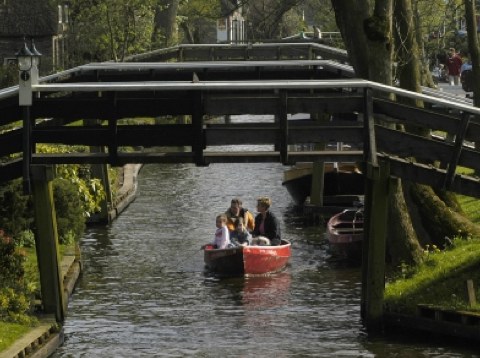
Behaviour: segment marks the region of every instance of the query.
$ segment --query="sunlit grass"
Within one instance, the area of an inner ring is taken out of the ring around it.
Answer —
[[[474,311],[480,311],[480,304],[470,306],[467,299],[466,282],[470,279],[478,286],[480,286],[480,238],[468,239],[470,240],[455,239],[452,246],[442,250],[435,247],[426,247],[424,252],[425,256],[425,262],[417,268],[413,268],[405,266],[401,268],[402,278],[387,284],[385,291],[385,303],[388,310],[406,313],[415,314],[418,304],[429,304],[451,309]],[[480,199],[459,195],[458,200],[467,217],[474,223],[480,224]],[[476,295],[480,302],[480,292],[479,287],[475,287]],[[463,174],[471,174],[470,170],[464,170]]]
[[[480,224],[480,199],[461,195],[457,195],[458,199],[461,206],[467,216],[468,217],[469,217],[471,221],[475,223]]]
[[[472,279],[476,283],[480,282],[480,239],[474,239],[467,240],[461,239],[455,239],[453,247],[445,250],[440,250],[436,248],[429,248],[425,250],[425,262],[410,273],[407,268],[404,272],[406,276],[386,285],[385,294],[386,307],[390,310],[405,313],[415,313],[417,304],[429,304],[454,309],[460,309],[474,311],[480,311],[480,305],[470,307],[467,300],[466,291],[466,280]],[[478,287],[476,287],[477,297],[480,297]]]
[[[31,329],[31,326],[10,323],[0,322],[0,352],[11,346],[16,340]]]
[[[25,333],[32,329],[32,324],[19,324],[0,321],[0,352],[8,348]],[[24,263],[25,277],[30,286],[38,288],[40,287],[37,259],[35,248],[23,248],[26,255],[26,262]],[[65,254],[71,255],[75,250],[74,244],[70,245],[60,245],[59,249],[60,253],[60,259]]]

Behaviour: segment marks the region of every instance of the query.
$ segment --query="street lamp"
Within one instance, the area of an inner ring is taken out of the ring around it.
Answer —
[[[23,188],[25,194],[31,194],[30,175],[30,167],[32,155],[32,145],[31,141],[32,131],[32,125],[31,121],[30,108],[32,105],[32,85],[38,84],[38,76],[39,78],[38,67],[41,54],[35,47],[33,40],[31,41],[31,49],[29,49],[24,40],[24,46],[16,53],[19,69],[19,105],[21,108],[23,127],[23,165],[22,169],[23,173]]]
[[[33,59],[34,55],[27,46],[25,42],[24,41],[24,45],[16,54],[17,59],[20,72],[20,79],[23,81],[28,81],[30,78],[30,71],[33,65]]]
[[[33,38],[31,40],[31,45],[30,50],[32,54],[32,65],[38,69],[38,68],[40,64],[40,57],[43,55],[36,49],[35,44]]]

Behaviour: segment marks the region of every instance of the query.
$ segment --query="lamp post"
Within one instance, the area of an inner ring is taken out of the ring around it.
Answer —
[[[27,46],[27,45],[24,41],[24,46],[16,53],[19,69],[19,106],[32,106],[31,85],[31,70],[33,66],[33,59],[34,55]]]
[[[30,50],[32,54],[32,59],[31,76],[32,84],[38,84],[39,72],[40,59],[42,55],[36,48],[35,45],[33,38],[32,37],[31,42]]]
[[[235,17],[232,21],[232,42],[236,44],[238,44],[238,19]]]
[[[24,46],[16,53],[19,69],[19,105],[21,108],[23,127],[23,188],[25,194],[31,194],[30,175],[30,166],[32,153],[31,138],[31,127],[30,108],[32,104],[32,85],[38,83],[38,66],[41,54],[35,47],[32,39],[32,49],[29,49],[26,43],[24,41]]]

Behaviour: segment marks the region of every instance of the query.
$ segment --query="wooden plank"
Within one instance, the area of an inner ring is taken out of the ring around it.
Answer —
[[[404,124],[414,125],[429,129],[450,132],[456,131],[460,118],[453,114],[449,114],[442,112],[411,106],[397,102],[381,98],[374,98],[373,108],[376,114],[382,114],[388,116],[394,121]]]
[[[288,98],[286,91],[280,91],[277,115],[279,122],[280,131],[279,136],[279,141],[276,142],[279,143],[279,147],[281,159],[281,162],[284,164],[288,163],[288,157],[289,131],[287,106]]]
[[[375,126],[375,132],[378,150],[382,152],[387,153],[392,156],[404,157],[408,158],[415,157],[418,161],[432,163],[435,161],[446,162],[450,161],[453,145],[445,142],[436,140],[380,126]]]
[[[60,267],[58,239],[55,210],[53,202],[53,191],[52,182],[54,174],[52,166],[32,166],[32,183],[35,219],[36,225],[35,240],[39,271],[40,275],[40,283],[43,309],[45,313],[54,314],[58,322],[63,322],[66,315],[63,291],[63,279]]]
[[[462,113],[462,120],[456,133],[455,134],[455,143],[453,149],[451,158],[448,165],[446,176],[444,183],[444,190],[449,190],[450,186],[452,185],[453,181],[459,161],[464,141],[465,134],[470,120],[471,115],[467,113]]]
[[[382,327],[384,297],[385,277],[385,258],[389,192],[389,163],[385,161],[380,161],[378,167],[370,166],[372,170],[377,172],[367,176],[366,192],[365,199],[365,230],[363,243],[362,272],[363,277],[362,282],[362,314],[368,331],[380,331]]]
[[[473,280],[470,279],[466,281],[467,295],[468,301],[470,306],[472,306],[476,305],[476,292],[474,286]]]
[[[363,111],[364,115],[364,139],[363,137],[365,162],[370,163],[374,167],[378,167],[377,154],[377,147],[375,127],[373,112],[372,93],[371,89],[366,88],[364,91],[364,101],[363,105],[364,107]]]

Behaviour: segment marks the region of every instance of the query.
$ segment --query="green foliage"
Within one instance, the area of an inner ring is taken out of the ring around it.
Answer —
[[[15,244],[12,238],[8,236],[2,231],[0,231],[0,267],[2,268],[0,271],[0,321],[15,322],[25,324],[31,323],[33,319],[28,315],[31,310],[31,301],[32,293],[29,289],[29,286],[25,284],[23,263],[25,262],[25,252],[15,248]]]
[[[1,66],[0,64],[0,88],[4,88],[12,86],[18,83],[18,71],[16,66],[10,66],[12,65],[5,66]]]
[[[100,204],[102,200],[104,200],[106,196],[103,186],[100,180],[95,178],[90,178],[90,166],[68,165],[57,166],[57,177],[67,180],[76,186],[81,202],[85,217],[90,217],[90,215],[101,210]]]
[[[25,258],[26,257],[16,250],[14,241],[1,230],[0,231],[0,265],[1,269],[0,274],[0,287],[18,287],[18,284],[22,281],[24,274],[23,263]]]
[[[83,204],[80,198],[78,187],[72,182],[62,178],[58,179],[55,179],[53,183],[54,191],[54,198],[57,222],[57,227],[60,244],[67,244],[72,242],[72,240],[79,239],[84,232],[85,224],[85,220]]]
[[[480,200],[477,198],[470,197],[461,195],[457,195],[458,200],[462,208],[466,215],[473,223],[480,224]]]
[[[56,174],[58,179],[64,179],[75,185],[78,193],[83,211],[83,215],[88,218],[93,214],[101,210],[100,206],[106,195],[104,188],[99,179],[91,178],[90,169],[90,165],[80,165],[58,165],[56,168]],[[85,151],[87,147],[55,146],[37,145],[37,151],[43,153],[58,153],[81,152]]]
[[[19,233],[15,238],[15,242],[18,247],[22,247],[31,248],[35,246],[35,238],[34,233],[30,230],[24,230]]]
[[[109,60],[121,61],[130,54],[140,53],[150,50],[150,45],[153,28],[154,0],[132,0],[128,1],[118,0],[100,0],[96,1],[84,0],[72,0],[70,5],[71,11],[71,20],[75,25],[70,45],[74,52],[78,63]]]
[[[0,187],[0,228],[1,228],[14,238],[20,237],[24,236],[23,232],[30,230],[33,220],[33,205],[30,197],[23,195],[22,182],[20,178],[7,183],[6,185]]]

